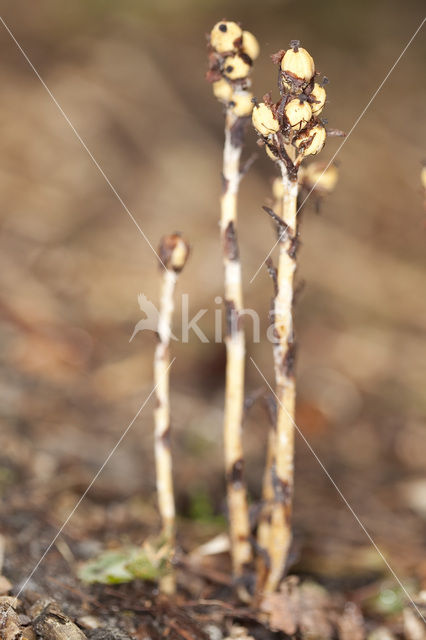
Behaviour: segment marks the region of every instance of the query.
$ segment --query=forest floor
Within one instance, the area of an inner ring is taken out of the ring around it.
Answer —
[[[239,601],[231,579],[224,518],[213,514],[205,496],[199,496],[179,522],[178,551],[175,560],[178,582],[178,594],[172,598],[160,595],[155,582],[137,580],[127,584],[103,584],[85,585],[78,577],[79,567],[105,550],[122,549],[124,545],[138,545],[156,538],[158,519],[152,495],[143,500],[137,493],[126,493],[112,482],[94,485],[59,536],[55,536],[87,486],[80,464],[65,454],[49,453],[49,432],[38,450],[25,445],[28,436],[18,427],[1,435],[3,504],[1,517],[2,531],[3,576],[0,580],[0,606],[4,614],[14,605],[17,615],[3,615],[1,631],[3,639],[32,638],[31,628],[46,640],[68,638],[123,639],[127,638],[188,640],[226,638],[253,638],[257,640],[288,637],[350,640],[398,638],[413,640],[424,637],[424,626],[402,589],[407,590],[424,616],[425,603],[420,592],[426,581],[426,567],[421,532],[414,517],[397,501],[401,491],[386,491],[387,496],[393,496],[392,512],[378,514],[386,526],[376,539],[381,550],[391,563],[401,580],[403,588],[395,580],[356,522],[343,519],[330,522],[324,515],[321,493],[331,500],[333,488],[320,487],[316,499],[323,512],[317,512],[305,484],[298,491],[292,568],[279,593],[265,600],[261,606],[250,607]],[[210,553],[203,544],[215,539],[217,552]],[[369,508],[375,508],[372,518],[377,518],[377,505],[365,498]],[[38,562],[54,539],[53,544],[38,567]],[[178,495],[178,502],[185,512],[185,501]],[[19,594],[18,604],[10,597]],[[83,431],[81,447],[86,446]]]

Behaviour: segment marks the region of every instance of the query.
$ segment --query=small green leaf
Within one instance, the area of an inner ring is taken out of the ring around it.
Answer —
[[[127,582],[132,580],[132,575],[127,568],[130,549],[124,550],[105,551],[97,557],[82,565],[79,570],[79,576],[82,581],[89,583],[93,583],[97,582],[109,584]]]
[[[170,562],[170,549],[158,540],[153,542],[146,541],[142,547],[124,547],[120,549],[105,551],[95,558],[81,565],[78,572],[79,579],[87,583],[117,584],[139,579],[154,581],[169,573],[171,567]]]

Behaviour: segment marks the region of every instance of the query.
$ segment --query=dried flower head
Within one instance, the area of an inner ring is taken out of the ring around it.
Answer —
[[[233,86],[225,79],[223,78],[213,83],[213,92],[215,97],[219,100],[225,102],[230,102],[232,98],[233,94]]]
[[[301,167],[299,178],[299,182],[309,190],[314,189],[320,193],[325,195],[330,193],[334,190],[338,180],[338,170],[336,165],[332,164],[328,166],[322,163],[316,162],[312,162],[305,167]]]
[[[242,31],[241,27],[235,22],[227,21],[221,21],[215,25],[210,34],[209,41],[209,69],[207,73],[207,80],[213,83],[213,92],[216,98],[226,105],[228,114],[234,118],[242,118],[249,117],[253,109],[252,96],[250,90],[251,84],[249,76],[252,67],[253,61],[259,55],[259,45],[254,35],[248,31]]]
[[[303,156],[311,155],[315,155],[321,151],[325,143],[326,137],[326,129],[320,124],[316,124],[307,131],[303,131],[294,139],[294,144],[299,150]]]
[[[253,108],[252,121],[255,128],[259,134],[265,137],[270,135],[279,131],[280,125],[271,108],[263,102],[257,105]]]
[[[251,65],[247,57],[240,54],[237,54],[232,56],[225,58],[223,65],[223,72],[226,77],[232,80],[236,80],[246,78],[250,72],[251,68]]]
[[[281,50],[272,56],[273,63],[279,65],[278,82],[280,94],[279,100],[274,103],[270,94],[265,95],[263,102],[254,107],[252,117],[253,124],[262,141],[267,145],[266,153],[274,161],[280,163],[282,170],[286,172],[291,181],[296,181],[299,167],[305,156],[318,154],[325,144],[326,131],[318,115],[322,112],[326,99],[326,93],[324,86],[326,78],[320,83],[315,81],[315,64],[310,54],[300,46],[300,41],[292,41],[288,51]]]
[[[232,113],[238,117],[246,117],[251,115],[253,108],[253,101],[252,103],[253,95],[251,92],[245,91],[240,93],[234,93],[231,98],[230,105]]]
[[[252,61],[256,60],[258,58],[260,50],[259,44],[255,36],[251,32],[247,31],[243,31],[242,36],[242,51],[249,56]]]
[[[210,42],[212,46],[217,52],[222,53],[236,51],[241,43],[241,38],[243,33],[241,28],[237,23],[230,21],[221,21],[214,26],[210,34]]]
[[[171,235],[165,236],[162,239],[159,248],[159,256],[163,264],[168,270],[172,270],[178,273],[182,270],[189,256],[190,248],[189,244],[182,238],[180,233],[176,233]]]
[[[317,116],[320,114],[323,109],[326,99],[326,92],[323,86],[317,83],[315,83],[312,91],[309,95],[309,100],[312,111],[313,114]]]
[[[303,129],[309,122],[312,116],[312,111],[311,107],[307,101],[302,101],[298,98],[294,98],[287,103],[284,109],[284,112],[289,123],[292,129],[296,131]]]
[[[290,48],[285,53],[281,62],[281,69],[284,74],[301,82],[308,83],[313,77],[315,73],[315,66],[313,58],[304,48],[300,47],[300,41],[293,41],[290,44]]]

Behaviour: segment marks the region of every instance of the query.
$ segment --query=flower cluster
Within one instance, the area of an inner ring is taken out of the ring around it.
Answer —
[[[319,153],[325,144],[326,130],[320,118],[326,99],[326,92],[324,86],[328,80],[324,78],[322,82],[317,82],[314,61],[308,51],[301,47],[299,41],[292,41],[287,51],[282,50],[273,56],[273,61],[279,65],[279,80],[280,100],[274,104],[270,94],[265,95],[262,102],[255,104],[252,115],[253,125],[266,146],[267,153],[273,160],[284,163],[289,174],[294,176],[304,157]]]
[[[249,77],[253,62],[259,56],[259,45],[256,38],[251,32],[243,30],[236,22],[228,21],[221,21],[214,26],[209,37],[209,69],[206,77],[212,83],[214,96],[224,104],[231,113],[239,118],[251,116],[253,108],[253,95],[250,90],[251,83]]]

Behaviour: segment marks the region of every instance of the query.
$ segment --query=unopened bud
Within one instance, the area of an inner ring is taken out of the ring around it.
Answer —
[[[213,83],[212,88],[213,86],[213,92],[216,98],[224,102],[228,102],[231,100],[233,93],[233,89],[231,84],[227,80],[223,79],[217,81]]]
[[[246,117],[251,115],[254,106],[252,100],[253,94],[249,92],[245,92],[241,93],[234,93],[231,100],[230,104],[232,112],[238,117]]]
[[[179,233],[175,233],[175,234],[164,236],[161,241],[159,249],[159,256],[161,261],[165,267],[178,273],[183,269],[188,258],[190,250],[189,244],[183,239]]]
[[[303,129],[312,117],[312,112],[311,107],[307,101],[302,101],[296,98],[287,103],[284,110],[288,121],[292,129],[296,131]]]
[[[210,35],[210,42],[213,48],[219,53],[231,52],[237,49],[235,42],[242,36],[242,30],[237,23],[230,21],[223,21],[216,24],[213,28]]]
[[[324,106],[326,99],[326,92],[323,86],[315,82],[314,88],[310,94],[310,96],[314,101],[310,103],[313,115],[317,116],[320,114]]]
[[[255,36],[251,32],[247,31],[243,31],[242,36],[242,48],[243,52],[247,54],[253,61],[259,56],[260,49],[259,44]]]
[[[325,128],[322,125],[318,124],[306,131],[302,131],[294,141],[296,147],[301,150],[303,156],[314,155],[320,152],[325,144],[326,134]]]
[[[338,171],[336,166],[332,164],[328,167],[322,163],[313,162],[301,170],[300,177],[301,181],[310,189],[314,187],[319,191],[326,193],[331,193],[334,189],[338,180]]]
[[[281,68],[283,72],[287,73],[304,82],[309,82],[312,78],[315,72],[315,67],[313,59],[309,53],[303,48],[296,46],[287,50],[282,59],[281,64]]]
[[[233,56],[229,56],[224,60],[223,74],[231,80],[236,80],[244,78],[248,75],[251,69],[249,62],[239,55],[235,55]]]
[[[278,121],[275,117],[270,107],[263,103],[259,103],[253,110],[252,119],[253,125],[258,132],[259,133],[264,136],[268,136],[270,134],[278,132],[280,126]]]

